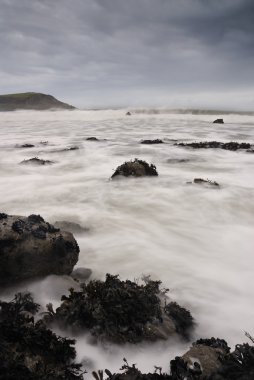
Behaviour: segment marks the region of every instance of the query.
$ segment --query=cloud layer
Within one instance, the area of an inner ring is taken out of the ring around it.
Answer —
[[[25,91],[38,91],[52,94],[75,105],[86,107],[99,106],[143,105],[158,106],[190,106],[253,109],[254,99],[253,69],[254,65],[254,0],[248,0],[67,0],[0,0],[0,47],[1,51],[0,70],[1,93]]]

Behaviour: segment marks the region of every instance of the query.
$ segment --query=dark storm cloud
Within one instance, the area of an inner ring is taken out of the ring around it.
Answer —
[[[1,93],[30,90],[47,92],[81,105],[146,104],[177,104],[179,98],[187,100],[192,96],[202,100],[209,92],[219,99],[218,94],[241,94],[249,99],[249,103],[253,102],[254,24],[254,0],[71,0],[0,0],[0,73]]]

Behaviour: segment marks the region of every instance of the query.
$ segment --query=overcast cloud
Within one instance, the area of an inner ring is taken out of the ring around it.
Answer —
[[[0,0],[0,93],[32,91],[49,93],[74,105],[83,107],[134,106],[207,107],[211,108],[254,109],[254,0]]]

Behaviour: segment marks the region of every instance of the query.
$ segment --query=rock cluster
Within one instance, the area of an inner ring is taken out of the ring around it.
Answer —
[[[246,143],[231,142],[225,143],[214,141],[207,141],[205,142],[201,142],[183,143],[175,143],[174,145],[178,146],[189,147],[196,149],[209,148],[218,148],[226,150],[235,151],[241,149],[250,149],[252,144]]]
[[[77,243],[72,234],[68,232],[62,231],[45,221],[40,215],[31,215],[27,217],[21,216],[11,216],[4,213],[0,213],[0,284],[9,284],[13,282],[51,274],[70,274],[78,260],[79,248]]]

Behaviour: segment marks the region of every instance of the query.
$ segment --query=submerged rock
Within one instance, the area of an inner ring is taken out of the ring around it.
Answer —
[[[21,145],[17,145],[16,147],[21,148],[31,148],[35,147],[35,145],[27,143]]]
[[[167,159],[167,160],[166,162],[170,164],[185,163],[190,161],[190,159],[176,159],[170,158],[172,159]]]
[[[210,148],[219,148],[221,149],[235,151],[241,149],[250,149],[252,144],[246,143],[231,142],[225,143],[215,141],[211,141],[209,142],[202,142],[182,143],[176,143],[173,145],[187,147],[191,147],[195,149]]]
[[[84,281],[88,279],[91,275],[92,274],[92,270],[89,268],[80,267],[73,270],[73,271],[70,276],[74,279],[80,281]]]
[[[160,139],[156,139],[152,140],[143,140],[142,139],[141,144],[150,144],[148,145],[153,144],[160,144],[165,143]]]
[[[95,137],[89,137],[85,139],[88,141],[99,141],[99,139]]]
[[[25,165],[50,165],[54,163],[54,161],[48,160],[40,159],[37,157],[35,157],[33,158],[21,161],[20,164]]]
[[[214,187],[219,187],[220,185],[216,181],[212,181],[208,179],[206,180],[205,180],[201,178],[195,178],[193,182],[187,182],[187,184],[193,184],[191,183],[196,184],[205,185],[211,187],[209,186]]]
[[[222,124],[224,123],[224,120],[221,118],[214,120],[213,123],[217,123]]]
[[[75,341],[72,339],[65,338],[58,336],[46,327],[42,320],[34,321],[33,315],[37,313],[40,307],[39,305],[35,303],[29,293],[22,294],[18,293],[11,302],[6,302],[0,301],[0,338],[1,342],[0,349],[0,380],[47,380],[83,380],[81,364],[75,364],[74,360],[76,356],[76,352],[74,347]]]
[[[132,161],[128,161],[121,165],[117,167],[117,168],[111,177],[111,178],[115,178],[117,176],[122,176],[129,177],[129,176],[133,177],[152,176],[158,176],[158,173],[156,169],[156,166],[152,164],[150,165],[146,162],[142,160],[136,159]]]
[[[149,281],[143,285],[138,285],[137,283],[129,281],[121,281],[118,277],[107,274],[105,281],[101,281],[93,280],[86,284],[81,284],[81,291],[74,291],[74,289],[70,289],[70,295],[62,297],[62,304],[57,308],[55,312],[47,316],[46,320],[50,323],[56,323],[63,327],[70,327],[77,332],[89,330],[91,334],[100,340],[105,340],[117,343],[136,343],[145,340],[153,341],[159,339],[166,339],[176,332],[185,337],[187,336],[187,332],[193,327],[193,320],[189,312],[178,305],[174,303],[173,308],[178,311],[173,313],[173,317],[169,311],[171,304],[168,309],[164,309],[159,296],[160,292],[160,281]]]
[[[70,232],[74,234],[79,234],[84,233],[89,231],[89,228],[85,227],[82,227],[80,224],[73,222],[62,220],[63,221],[58,221],[54,222],[54,226],[64,231],[66,231]]]
[[[127,113],[126,111],[126,116],[131,116],[131,112],[129,110]]]
[[[39,215],[31,215],[28,217],[6,215],[8,216],[0,219],[0,284],[11,284],[15,282],[46,275],[53,274],[70,274],[78,260],[79,248],[76,241],[71,233],[65,231],[61,232],[59,229],[48,223]]]

